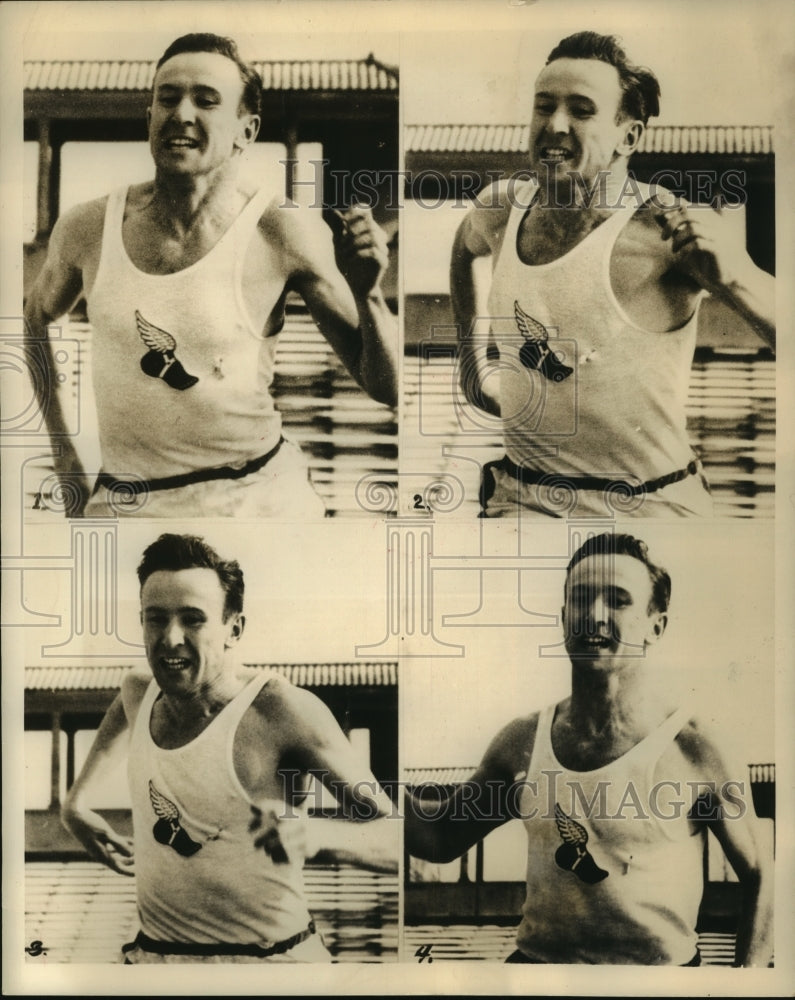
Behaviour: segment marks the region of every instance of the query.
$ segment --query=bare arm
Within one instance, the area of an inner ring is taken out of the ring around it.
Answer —
[[[446,863],[459,857],[490,833],[518,814],[517,783],[526,766],[526,760],[534,739],[537,716],[516,720],[504,728],[492,741],[478,767],[468,781],[458,786],[450,797],[423,802],[417,795],[407,790],[405,800],[405,840],[408,851],[413,856],[438,863]]]
[[[500,404],[496,394],[487,390],[485,384],[488,375],[493,372],[489,354],[491,339],[487,325],[477,324],[477,320],[488,322],[487,293],[476,260],[491,255],[496,251],[494,241],[507,219],[507,208],[499,203],[500,195],[496,188],[487,193],[486,201],[471,209],[457,230],[452,249],[450,267],[451,306],[458,331],[460,383],[466,399],[472,405],[494,416],[500,417]]]
[[[82,270],[79,263],[79,244],[81,240],[81,218],[77,212],[72,212],[58,220],[51,236],[46,261],[27,298],[25,306],[25,346],[38,404],[44,417],[54,450],[54,466],[64,489],[65,496],[71,500],[66,509],[67,516],[81,516],[89,494],[88,481],[69,434],[57,389],[56,368],[47,326],[69,311],[79,298],[83,284]]]
[[[329,220],[334,227],[334,235],[318,213],[296,207],[281,210],[282,233],[293,255],[294,263],[289,286],[300,293],[320,329],[357,383],[376,401],[392,406],[397,405],[397,324],[385,301],[380,283],[389,258],[385,234],[373,220],[369,209],[354,207],[346,212],[329,215]]]
[[[773,955],[773,883],[772,856],[760,834],[761,823],[755,814],[747,780],[747,768],[731,760],[729,755],[712,734],[708,734],[700,727],[691,731],[684,740],[680,733],[679,742],[685,755],[695,767],[698,780],[703,781],[705,790],[694,809],[696,823],[701,815],[722,847],[741,884],[743,899],[736,941],[735,965],[767,967]]]
[[[121,693],[114,700],[104,717],[82,768],[66,797],[61,814],[63,824],[80,842],[93,859],[124,875],[134,875],[133,840],[119,834],[89,805],[94,787],[116,771],[119,765],[126,759],[130,728]]]
[[[303,690],[286,687],[280,712],[280,720],[289,736],[282,755],[285,769],[297,768],[304,774],[313,774],[335,797],[342,807],[345,818],[305,817],[295,809],[284,810],[285,803],[281,803],[281,818],[271,802],[264,802],[254,810],[255,843],[265,848],[276,859],[289,857],[292,851],[321,863],[344,863],[383,873],[396,873],[399,853],[399,825],[391,801],[343,733],[329,709],[315,696]]]
[[[775,350],[775,278],[756,266],[748,254],[741,236],[730,223],[727,209],[723,214],[706,206],[688,206],[678,203],[655,213],[664,240],[670,240],[675,268],[727,305],[747,322],[767,345]]]

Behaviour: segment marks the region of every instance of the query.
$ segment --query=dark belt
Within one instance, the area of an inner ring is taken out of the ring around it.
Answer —
[[[314,921],[311,919],[307,928],[289,938],[266,947],[255,944],[214,943],[208,944],[185,942],[166,942],[153,939],[140,930],[133,941],[122,946],[122,952],[126,954],[137,946],[146,951],[162,955],[215,956],[247,956],[265,958],[284,953],[306,940],[316,932]]]
[[[224,479],[239,479],[259,470],[269,462],[278,452],[284,442],[284,438],[280,437],[276,445],[267,453],[246,463],[241,467],[224,466],[194,471],[167,477],[145,480],[122,480],[101,470],[97,477],[92,495],[102,487],[112,491],[119,489],[123,491],[125,495],[147,493],[158,490],[171,489],[202,482]]]
[[[519,950],[516,950],[505,959],[505,964],[547,964],[545,960],[537,959],[529,957]],[[682,967],[693,967],[701,965],[701,959],[700,954],[697,950],[690,962],[684,963]]]
[[[578,490],[604,491],[617,489],[627,495],[638,495],[654,492],[699,472],[698,462],[694,459],[684,468],[644,483],[636,484],[621,480],[590,476],[580,477],[561,474],[536,471],[517,465],[506,455],[495,465],[524,484],[543,484],[549,486],[568,486]]]

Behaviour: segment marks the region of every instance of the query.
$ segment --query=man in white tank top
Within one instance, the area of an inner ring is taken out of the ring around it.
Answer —
[[[685,411],[699,300],[706,291],[731,306],[770,346],[774,345],[774,279],[755,266],[725,219],[711,209],[687,205],[659,187],[643,187],[628,174],[628,159],[637,147],[649,117],[659,114],[659,85],[652,72],[632,65],[614,38],[583,31],[560,42],[537,79],[530,131],[530,179],[502,181],[481,193],[455,235],[451,265],[452,306],[459,331],[460,385],[468,402],[500,422],[507,456],[484,469],[481,494],[482,516],[501,516],[517,512],[555,516],[683,516],[711,514],[709,491],[687,437]],[[492,278],[488,295],[473,264],[477,257],[492,258]]]
[[[703,890],[703,850],[707,829],[712,831],[729,858],[743,888],[743,906],[737,933],[735,964],[767,966],[772,954],[772,859],[762,845],[743,766],[735,762],[711,727],[676,706],[659,681],[660,669],[655,650],[665,631],[671,586],[669,574],[651,561],[645,544],[629,535],[604,534],[591,537],[573,554],[567,569],[562,617],[566,650],[571,662],[571,696],[539,713],[516,719],[496,734],[474,774],[446,801],[423,809],[422,800],[407,794],[405,809],[406,846],[410,854],[439,863],[452,861],[510,818],[522,819],[528,833],[527,894],[517,935],[517,951],[507,961],[576,964],[699,965],[695,927]]]
[[[307,908],[301,871],[305,860],[356,865],[380,872],[397,872],[398,824],[386,821],[392,804],[346,738],[329,710],[318,698],[274,675],[240,667],[232,655],[243,628],[243,575],[236,561],[224,560],[197,536],[165,534],[147,548],[138,570],[144,643],[151,674],[130,673],[109,709],[63,807],[63,821],[94,859],[135,880],[141,932],[125,950],[126,963],[181,962],[329,961]],[[130,786],[134,834],[132,840],[120,835],[98,814],[91,792],[126,759]],[[336,796],[346,819],[306,817],[300,807],[306,796],[311,771]]]
[[[386,237],[367,209],[358,206],[329,215],[334,234],[316,209],[306,209],[249,186],[240,168],[242,152],[257,138],[262,81],[242,60],[233,41],[204,34],[184,36],[170,45],[157,65],[147,117],[156,178],[71,209],[55,223],[44,265],[26,302],[28,342],[35,369],[43,372],[35,387],[51,438],[70,516],[88,515],[305,517],[323,516],[323,505],[308,483],[306,466],[296,448],[282,440],[280,418],[270,394],[275,348],[284,321],[287,292],[298,291],[328,341],[359,385],[379,402],[396,405],[396,324],[380,290],[387,259]],[[70,438],[56,391],[57,379],[46,327],[74,305],[84,293],[93,330],[92,369],[103,470],[92,485]]]

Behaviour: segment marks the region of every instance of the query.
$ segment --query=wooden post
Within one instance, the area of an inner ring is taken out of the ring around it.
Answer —
[[[61,765],[60,745],[61,727],[61,716],[59,712],[53,712],[52,721],[51,773],[51,787],[50,810],[60,810],[60,787]]]
[[[286,124],[285,131],[285,144],[288,163],[285,179],[285,195],[288,200],[293,200],[294,196],[295,182],[297,163],[298,129],[294,121],[291,121]]]
[[[38,173],[37,178],[37,227],[36,238],[37,242],[46,242],[57,218],[59,207],[60,157],[60,146],[52,147],[50,124],[49,119],[40,119],[38,123],[39,139]]]

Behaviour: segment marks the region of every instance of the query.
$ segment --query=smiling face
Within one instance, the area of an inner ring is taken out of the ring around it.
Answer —
[[[573,663],[605,669],[628,664],[627,658],[643,657],[647,647],[658,641],[664,631],[667,620],[666,614],[650,608],[652,584],[646,565],[629,555],[598,554],[585,557],[573,567],[567,579],[562,620],[564,627],[566,649]]]
[[[180,695],[196,694],[215,685],[228,668],[228,652],[242,634],[244,621],[241,614],[224,615],[225,595],[217,574],[212,569],[191,568],[177,571],[157,570],[147,578],[141,590],[141,616],[147,658],[158,686],[167,694]]]
[[[560,58],[547,65],[537,79],[533,113],[530,128],[530,149],[531,165],[541,178],[548,176],[553,184],[569,184],[569,174],[577,173],[592,183],[601,171],[609,170],[620,156],[629,156],[642,133],[642,123],[624,118],[617,122],[622,95],[618,72],[612,65],[593,59]]]
[[[186,52],[174,56],[166,61],[157,72],[154,84],[152,104],[148,114],[150,148],[159,171],[188,175],[209,173],[228,163],[236,151],[240,151],[256,137],[260,119],[241,108],[243,84],[237,65],[225,56],[211,52]]]

